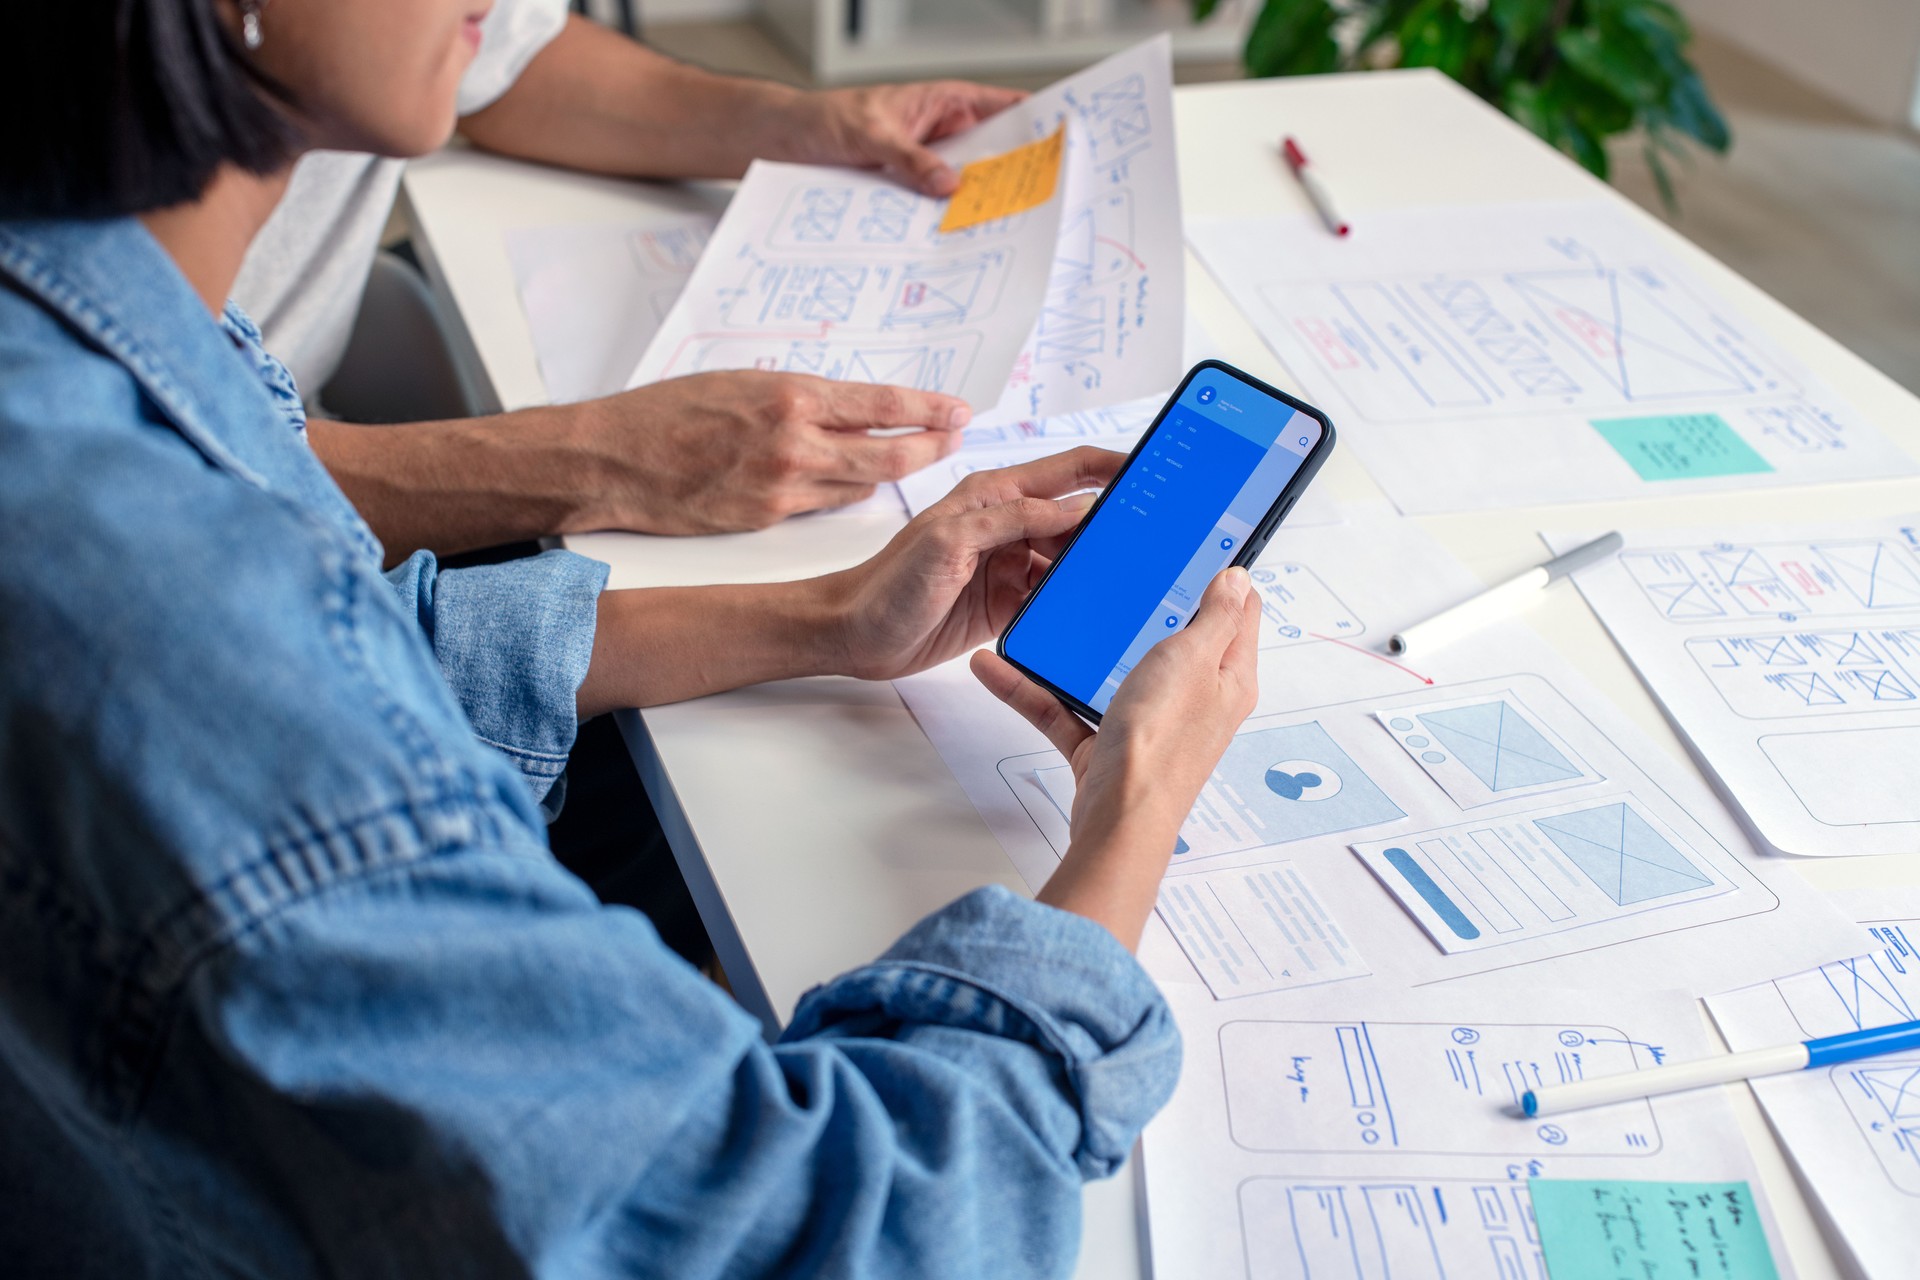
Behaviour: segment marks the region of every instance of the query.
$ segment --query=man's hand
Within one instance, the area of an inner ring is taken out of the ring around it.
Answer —
[[[661,382],[579,407],[602,480],[596,525],[672,535],[761,529],[797,513],[847,505],[870,496],[878,484],[898,480],[955,451],[970,413],[965,403],[952,397],[904,388],[837,382],[800,374],[735,371],[697,374]],[[869,431],[904,427],[921,429],[882,437]]]
[[[784,137],[767,151],[770,158],[809,163],[881,168],[908,186],[930,197],[946,197],[954,192],[959,175],[926,145],[963,131],[1027,96],[1025,92],[958,81],[935,82],[817,91],[803,94],[783,112]]]
[[[1088,490],[1108,484],[1124,461],[1123,455],[1088,446],[1021,465],[967,476],[949,495],[916,517],[873,558],[854,568],[812,581],[820,601],[815,614],[827,620],[825,670],[871,679],[887,679],[924,669],[972,648],[1006,625],[1093,502]]]

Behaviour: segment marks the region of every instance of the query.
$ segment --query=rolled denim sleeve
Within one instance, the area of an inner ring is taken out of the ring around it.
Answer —
[[[266,1257],[308,1252],[315,1272],[418,1277],[483,1273],[701,1277],[1013,1277],[1066,1275],[1078,1251],[1082,1179],[1111,1171],[1174,1085],[1180,1050],[1169,1012],[1135,960],[1092,923],[990,888],[931,916],[880,959],[810,993],[781,1043],[766,1045],[751,1018],[665,949],[639,916],[599,906],[542,858],[454,853],[342,885],[264,921],[199,970],[149,1117],[171,1127],[177,1098],[201,1099],[231,1132],[264,1218],[285,1222],[292,1239],[256,1233]]]
[[[968,1050],[1008,1039],[1026,1045],[1064,1082],[1071,1111],[1032,1113],[1087,1178],[1109,1176],[1124,1160],[1143,1126],[1170,1096],[1180,1065],[1180,1041],[1170,1014],[1153,982],[1108,931],[1091,921],[1016,896],[1001,887],[980,889],[921,922],[875,963],[811,991],[803,998],[783,1041],[789,1043],[861,1034],[878,1026],[933,1027],[974,1033],[974,1037],[941,1037],[945,1051],[964,1058]]]
[[[473,569],[441,570],[431,553],[419,552],[386,575],[406,606],[412,609],[443,673],[482,742],[506,755],[524,774],[537,798],[556,810],[560,796],[555,792],[577,733],[576,695],[591,660],[599,596],[610,572],[607,565],[561,550]]]

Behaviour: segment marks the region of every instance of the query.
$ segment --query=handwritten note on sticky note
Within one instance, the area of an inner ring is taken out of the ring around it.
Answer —
[[[1534,1179],[1529,1184],[1533,1211],[1550,1280],[1778,1280],[1750,1186],[1745,1181],[1719,1182],[1602,1181]]]
[[[996,219],[1009,217],[1044,204],[1056,191],[1063,153],[1065,128],[1064,124],[1048,137],[966,165],[938,230],[946,234]]]
[[[1767,473],[1775,469],[1717,414],[1701,413],[1600,420],[1590,423],[1644,480],[1655,481]]]

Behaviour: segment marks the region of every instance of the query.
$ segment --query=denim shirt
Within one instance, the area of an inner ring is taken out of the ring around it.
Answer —
[[[28,1276],[1015,1276],[1066,1272],[1077,1244],[1080,1180],[1113,1172],[1177,1075],[1178,1041],[1163,1003],[1134,960],[1095,924],[989,888],[926,919],[877,961],[809,992],[777,1045],[630,911],[603,907],[547,853],[539,798],[563,766],[604,569],[564,553],[477,571],[443,572],[424,554],[383,576],[379,547],[300,438],[294,389],[236,313],[217,323],[138,222],[0,224],[0,1271]]]

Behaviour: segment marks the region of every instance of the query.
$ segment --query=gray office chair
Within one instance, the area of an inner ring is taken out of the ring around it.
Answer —
[[[479,404],[453,357],[448,325],[420,272],[399,254],[384,250],[376,256],[350,341],[336,374],[321,391],[320,400],[329,414],[344,421],[359,423],[402,423],[477,416]]]

